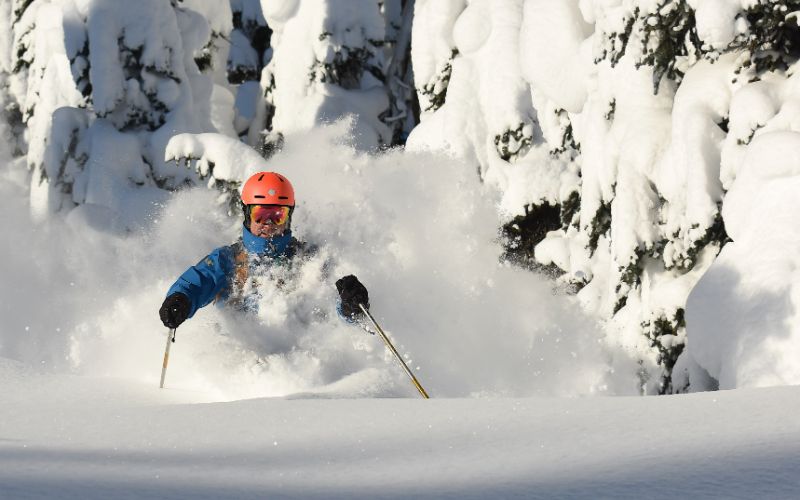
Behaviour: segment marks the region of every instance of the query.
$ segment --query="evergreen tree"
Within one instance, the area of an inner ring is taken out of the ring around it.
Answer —
[[[723,43],[702,42],[695,11],[686,0],[664,0],[649,10],[641,6],[636,8],[625,18],[623,31],[601,33],[599,40],[606,40],[598,62],[605,59],[615,66],[627,53],[634,61],[636,66],[652,68],[653,92],[659,93],[665,80],[679,86],[688,70],[701,59],[716,61],[724,54],[736,54],[738,68],[730,81],[731,89],[760,79],[765,73],[781,73],[798,61],[800,36],[796,18],[786,15],[800,8],[800,2],[760,2],[738,12],[731,20],[732,39]],[[718,203],[712,217],[687,221],[676,227],[674,208],[683,211],[682,205],[673,208],[674,202],[662,196],[654,185],[661,205],[659,211],[654,213],[652,224],[661,228],[661,237],[656,243],[637,250],[637,259],[624,268],[620,276],[619,295],[615,313],[624,307],[630,294],[641,292],[642,275],[648,262],[663,262],[665,272],[683,274],[693,270],[701,254],[711,248],[715,254],[729,241]],[[662,394],[685,389],[672,384],[672,370],[684,349],[686,336],[683,306],[676,305],[674,309],[655,313],[642,322],[642,330],[657,353],[657,362],[663,369],[656,389]],[[728,133],[726,117],[722,117],[715,132],[723,137]],[[613,221],[609,213],[607,223],[594,226],[612,228]],[[603,218],[599,213],[594,220]]]
[[[85,203],[117,211],[128,198],[124,193],[146,186],[172,189],[192,180],[192,173],[174,169],[163,161],[163,149],[169,136],[177,130],[214,130],[210,114],[210,77],[203,75],[198,66],[204,59],[212,32],[212,19],[219,14],[230,21],[230,10],[216,6],[207,11],[192,9],[193,2],[149,0],[144,4],[122,6],[115,2],[94,2],[80,5],[33,0],[16,2],[12,21],[13,43],[8,87],[28,134],[23,136],[33,177],[33,204],[35,211],[67,209]],[[118,181],[126,187],[122,190],[106,189]]]
[[[354,136],[363,147],[370,148],[392,145],[401,141],[405,131],[414,124],[409,108],[408,73],[405,61],[408,26],[413,3],[399,0],[361,2],[357,4],[343,0],[326,0],[319,2],[298,4],[296,11],[289,15],[282,11],[264,13],[268,24],[274,30],[272,58],[262,73],[261,82],[266,105],[263,151],[267,154],[279,147],[285,134],[309,128],[319,123],[337,120],[349,114],[354,116]]]

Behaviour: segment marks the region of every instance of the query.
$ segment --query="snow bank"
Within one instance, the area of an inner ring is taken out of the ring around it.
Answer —
[[[0,414],[4,438],[0,451],[0,495],[6,498],[81,500],[110,497],[219,499],[308,498],[347,499],[372,497],[403,499],[567,498],[585,500],[600,498],[791,498],[796,494],[800,468],[796,459],[800,434],[798,388],[746,390],[661,398],[634,398],[394,399],[264,399],[208,404],[185,404],[209,402],[205,394],[122,380],[46,375],[0,358]]]
[[[722,389],[771,385],[800,384],[800,367],[796,360],[800,358],[800,298],[799,277],[800,258],[795,250],[800,246],[800,203],[796,194],[800,186],[800,161],[796,152],[800,149],[800,132],[772,132],[757,137],[747,150],[741,170],[725,200],[723,211],[727,229],[733,241],[725,247],[718,258],[691,293],[687,307],[687,324],[691,356],[718,381]]]

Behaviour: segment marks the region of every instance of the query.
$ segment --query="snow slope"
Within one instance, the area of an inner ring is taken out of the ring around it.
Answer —
[[[468,399],[258,399],[206,404],[207,394],[177,389],[158,390],[156,384],[36,373],[16,362],[0,359],[0,495],[7,499],[211,498],[617,498],[794,498],[800,485],[800,420],[800,389],[793,387],[728,391],[664,397]]]

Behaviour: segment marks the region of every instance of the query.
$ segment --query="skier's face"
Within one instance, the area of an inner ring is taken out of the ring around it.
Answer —
[[[250,218],[251,222],[249,230],[254,235],[263,238],[270,238],[282,235],[288,227],[290,207],[271,205],[255,205],[250,207]]]

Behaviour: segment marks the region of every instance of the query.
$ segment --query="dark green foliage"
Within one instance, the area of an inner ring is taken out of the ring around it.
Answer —
[[[561,225],[561,207],[557,204],[553,205],[545,201],[537,205],[525,205],[525,215],[518,215],[502,227],[502,233],[505,250],[503,258],[515,264],[529,269],[559,274],[563,272],[552,266],[543,266],[534,260],[534,247],[543,240],[548,232],[559,229]]]
[[[214,44],[213,37],[203,48],[198,55],[194,56],[194,61],[200,71],[204,72],[208,70],[213,69],[212,67]]]
[[[255,49],[257,53],[261,54],[270,46],[271,38],[273,31],[266,24],[261,24],[254,19],[250,18],[244,20],[241,11],[233,11],[232,16],[232,23],[234,28],[242,31],[248,38],[251,42],[251,46]]]
[[[608,36],[611,46],[610,50],[604,50],[602,54],[594,63],[598,63],[608,57],[613,68],[618,63],[626,53],[630,37],[635,23],[639,15],[638,6],[631,16],[626,18],[624,27],[622,32],[609,34]]]
[[[672,317],[658,316],[655,320],[641,324],[650,342],[651,347],[657,350],[658,354],[657,362],[663,369],[659,386],[659,394],[670,394],[674,392],[672,381],[672,372],[678,358],[685,348],[685,342],[681,334],[685,327],[684,308],[678,308]],[[668,338],[668,342],[663,341]]]
[[[12,102],[3,109],[3,118],[8,124],[15,139],[14,146],[13,157],[19,157],[25,153],[20,146],[19,138],[22,136],[25,130],[25,126],[23,122],[23,116],[18,103]]]
[[[15,73],[19,73],[27,70],[30,66],[33,55],[29,53],[30,38],[35,27],[33,24],[28,29],[20,34],[18,38],[18,44],[13,49],[15,53],[15,59],[16,61],[12,70]]]
[[[561,221],[562,229],[567,229],[571,225],[577,228],[581,200],[579,191],[573,191],[568,197],[568,198],[561,203]]]
[[[559,117],[562,120],[563,126],[561,138],[561,142],[559,146],[549,151],[550,155],[555,158],[559,157],[569,152],[571,159],[579,155],[581,150],[581,146],[575,139],[573,132],[573,127],[568,114],[565,109],[558,109],[554,111]]]
[[[634,29],[641,32],[638,38],[641,42],[635,61],[637,67],[645,65],[653,67],[653,85],[654,93],[658,93],[660,83],[665,75],[668,79],[678,82],[682,79],[681,61],[700,52],[700,41],[697,33],[694,12],[685,0],[664,0],[657,5],[652,13],[643,14],[638,7],[626,18],[623,32],[608,34],[610,48],[604,50],[596,62],[608,59],[612,66],[616,65],[629,50],[629,45]]]
[[[241,214],[241,200],[239,190],[241,185],[241,181],[217,180],[215,182],[215,188],[228,195],[226,206],[228,216],[237,216]]]
[[[273,98],[274,92],[276,88],[276,84],[274,74],[275,73],[269,72],[267,76],[269,81],[268,82],[264,89],[263,94],[264,99],[270,104],[273,102]],[[270,129],[271,127],[271,122],[274,115],[274,107],[272,113],[268,113],[267,128]]]
[[[665,75],[668,79],[678,82],[683,78],[684,72],[677,67],[681,59],[698,53],[701,45],[697,32],[694,13],[685,0],[666,0],[658,5],[654,12],[644,18],[643,27],[643,47],[644,57],[637,62],[637,66],[646,65],[653,67],[653,88],[654,94],[658,93],[661,80]]]
[[[266,132],[262,136],[262,140],[259,149],[259,153],[265,158],[269,158],[282,149],[284,142],[284,135],[280,132]]]
[[[533,139],[532,135],[524,130],[526,124],[520,123],[514,130],[509,129],[494,137],[494,142],[496,150],[501,159],[505,161],[510,162],[524,155],[530,149]],[[531,131],[534,128],[530,127]]]
[[[641,55],[637,56],[635,63],[637,67],[645,65],[653,67],[653,91],[657,93],[663,77],[679,82],[684,75],[679,66],[680,62],[686,58],[699,52],[700,42],[696,29],[694,13],[685,0],[664,0],[655,7],[654,12],[645,15],[637,8],[626,21],[624,33],[614,35],[618,41],[607,56],[614,67],[627,52],[633,28],[641,31]]]
[[[380,81],[386,81],[381,69],[369,62],[374,56],[372,52],[365,48],[357,48],[351,49],[343,46],[339,51],[335,52],[332,62],[328,63],[316,61],[310,73],[311,81],[336,84],[346,89],[359,89],[364,71],[368,71]]]
[[[15,0],[13,7],[13,14],[14,18],[12,24],[16,24],[21,18],[24,13],[27,9],[35,0]]]
[[[600,206],[597,210],[591,223],[589,245],[590,255],[593,255],[597,248],[599,238],[610,230],[611,226],[611,201],[607,202],[601,202]]]
[[[143,76],[145,72],[153,76],[172,80],[177,84],[181,80],[169,69],[162,69],[149,65],[142,64],[141,60],[143,52],[143,47],[129,47],[124,44],[124,40],[121,36],[118,40],[120,60],[125,79],[137,81],[143,94],[147,97],[149,108],[145,108],[128,104],[125,110],[125,121],[116,125],[120,131],[141,130],[155,131],[166,122],[166,115],[169,111],[168,106],[159,99],[156,92],[146,90]],[[107,115],[113,111],[97,112],[98,116],[102,117]],[[87,100],[91,102],[91,95],[87,95]]]
[[[698,254],[702,249],[711,244],[717,244],[720,249],[726,244],[732,241],[727,233],[721,213],[721,203],[712,224],[707,230],[704,236],[699,240],[688,250],[688,255],[693,267],[696,262]]]
[[[800,59],[800,31],[796,17],[787,18],[787,14],[800,10],[800,0],[784,0],[779,2],[773,1],[762,1],[748,8],[738,17],[744,17],[748,23],[750,28],[748,32],[737,36],[731,44],[727,47],[726,51],[747,51],[751,57],[744,63],[742,67],[753,67],[757,75],[767,71],[784,70],[788,69],[789,65]]]
[[[709,245],[714,243],[720,249],[726,244],[731,241],[726,231],[721,213],[718,211],[711,226],[707,229],[703,237],[697,240],[686,252],[685,258],[668,269],[676,269],[687,272],[693,269],[696,264],[699,253]]]
[[[620,282],[626,284],[632,289],[641,285],[641,275],[643,270],[641,262],[645,254],[644,250],[636,249],[635,254],[635,258],[625,267],[621,269],[622,272],[620,278]],[[618,285],[618,291],[620,288]]]
[[[92,91],[92,85],[89,76],[90,65],[89,60],[89,48],[88,39],[87,39],[80,51],[76,54],[74,58],[70,59],[70,65],[73,79],[75,82],[77,88],[85,98],[90,98]]]
[[[641,285],[641,275],[643,271],[642,263],[647,251],[637,248],[635,251],[635,258],[625,267],[620,269],[621,273],[619,282],[616,287],[617,301],[613,310],[614,315],[625,306],[627,302],[627,296],[632,290],[639,289]],[[623,284],[628,286],[623,290]]]
[[[737,145],[742,146],[749,145],[752,140],[754,137],[757,130],[764,126],[763,124],[757,124],[751,131],[747,138],[743,139],[737,139]]]
[[[607,121],[613,121],[615,116],[616,108],[616,98],[613,98],[609,104],[609,110],[604,116]]]
[[[716,125],[722,130],[726,135],[729,131],[729,116],[728,118],[727,116],[722,118],[722,120]]]
[[[627,305],[627,302],[628,296],[623,294],[619,296],[617,302],[616,302],[613,310],[613,314],[616,314],[618,312]],[[619,288],[617,291],[619,292]]]
[[[453,48],[450,57],[440,73],[436,76],[435,80],[423,85],[421,89],[418,89],[419,93],[427,97],[430,101],[430,105],[422,111],[436,111],[444,104],[446,97],[447,90],[451,76],[452,70],[452,61],[457,57],[459,53],[458,49]]]
[[[627,17],[622,32],[607,34],[609,45],[596,61],[609,60],[612,66],[616,65],[629,50],[634,29],[640,32],[641,45],[635,61],[637,67],[645,65],[653,68],[653,91],[657,94],[663,77],[679,83],[683,77],[685,68],[692,60],[703,57],[714,61],[721,53],[736,52],[746,54],[738,73],[743,69],[752,69],[756,75],[778,70],[785,71],[793,63],[800,59],[800,29],[795,16],[786,18],[789,13],[800,10],[800,0],[772,1],[761,1],[749,7],[736,18],[746,20],[749,28],[745,33],[740,34],[726,47],[720,51],[704,46],[698,36],[694,11],[685,0],[662,0],[651,13],[644,14],[637,8]]]

